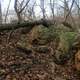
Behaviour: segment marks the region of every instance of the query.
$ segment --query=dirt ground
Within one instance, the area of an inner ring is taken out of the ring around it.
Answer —
[[[50,48],[54,46],[54,44],[50,43],[47,45],[46,46],[48,47],[49,51],[47,52],[40,53],[34,50],[28,50],[28,52],[18,49],[20,48],[16,46],[18,45],[17,44],[21,41],[19,40],[24,40],[27,42],[24,44],[28,45],[29,43],[28,44],[29,38],[28,39],[29,35],[30,34],[26,34],[26,33],[21,31],[21,29],[18,29],[13,32],[9,32],[5,31],[7,32],[0,33],[0,80],[80,80],[80,73],[77,72],[74,67],[73,61],[70,60],[69,62],[64,65],[58,65],[53,62],[53,57],[52,57],[54,52],[55,51]]]

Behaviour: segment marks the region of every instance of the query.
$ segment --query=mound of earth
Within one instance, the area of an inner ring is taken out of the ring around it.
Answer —
[[[32,44],[32,42],[34,39],[35,38],[36,40],[36,37],[32,36],[32,33],[26,34],[28,33],[23,34],[22,31],[24,29],[18,29],[12,32],[4,32],[0,34],[0,80],[80,80],[80,77],[78,73],[77,74],[77,69],[75,72],[74,68],[73,63],[74,62],[70,61],[65,65],[58,65],[54,63],[53,58],[54,58],[53,56],[55,51],[53,50],[55,50],[57,46],[56,41],[52,41],[52,40],[44,44]],[[30,37],[31,36],[33,37]]]

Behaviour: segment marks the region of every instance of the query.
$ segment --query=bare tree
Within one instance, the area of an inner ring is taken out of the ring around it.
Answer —
[[[76,5],[78,18],[80,19],[80,0],[75,0],[75,5]]]
[[[45,9],[44,4],[45,6],[44,1],[45,0],[40,0],[40,7],[42,11],[43,17],[44,20],[45,18]]]
[[[50,0],[50,7],[52,14],[54,20],[54,10],[55,0]]]
[[[74,30],[76,25],[75,22],[74,17],[73,19],[72,11],[75,0],[70,1],[68,5],[68,1],[70,0],[66,0],[62,1],[64,5],[65,6],[62,6],[60,7],[64,9],[64,19],[62,23],[63,25],[68,27],[72,29],[73,30]],[[70,4],[71,2],[71,6]]]
[[[18,22],[22,22],[22,13],[23,11],[30,1],[31,0],[27,0],[26,3],[25,2],[24,0],[21,1],[21,3],[17,0],[15,0],[14,7],[16,13],[18,18]],[[24,5],[23,6],[24,3],[26,4]]]
[[[28,13],[28,18],[31,20],[35,18],[35,14],[34,7],[35,9],[36,0],[32,5],[28,5],[27,11]]]
[[[64,0],[64,18],[65,18],[69,11],[68,3],[67,0]]]
[[[2,24],[2,9],[1,4],[1,0],[0,1],[0,24]]]
[[[78,28],[77,29],[80,33],[79,27],[80,29],[80,24],[79,19],[80,21],[80,0],[74,0],[76,7],[75,8],[77,11],[77,20],[76,20]]]
[[[77,5],[80,7],[80,3],[79,0],[76,0]],[[80,11],[78,7],[78,14],[80,18]]]
[[[9,5],[8,3],[7,11],[5,17],[5,22],[6,22],[9,9],[11,1],[12,0],[9,0]]]

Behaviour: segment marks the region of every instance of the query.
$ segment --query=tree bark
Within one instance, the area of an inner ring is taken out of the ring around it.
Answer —
[[[29,21],[21,23],[17,23],[13,24],[15,23],[5,24],[0,25],[0,32],[2,32],[6,30],[13,30],[23,27],[21,28],[27,27],[25,28],[29,31],[36,25],[42,25],[46,27],[48,27],[53,24],[53,23],[47,20],[43,21],[45,20],[40,20],[36,21]]]
[[[1,0],[0,1],[0,24],[2,24],[2,11]]]

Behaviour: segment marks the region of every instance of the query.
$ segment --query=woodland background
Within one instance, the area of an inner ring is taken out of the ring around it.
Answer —
[[[7,0],[1,1],[3,0],[0,0],[0,80],[80,80],[80,20],[80,0],[14,0],[14,3],[12,3],[12,0],[10,0],[7,2],[9,2],[7,6],[6,2]],[[8,7],[4,8],[3,3]],[[14,5],[12,8],[11,5]]]

